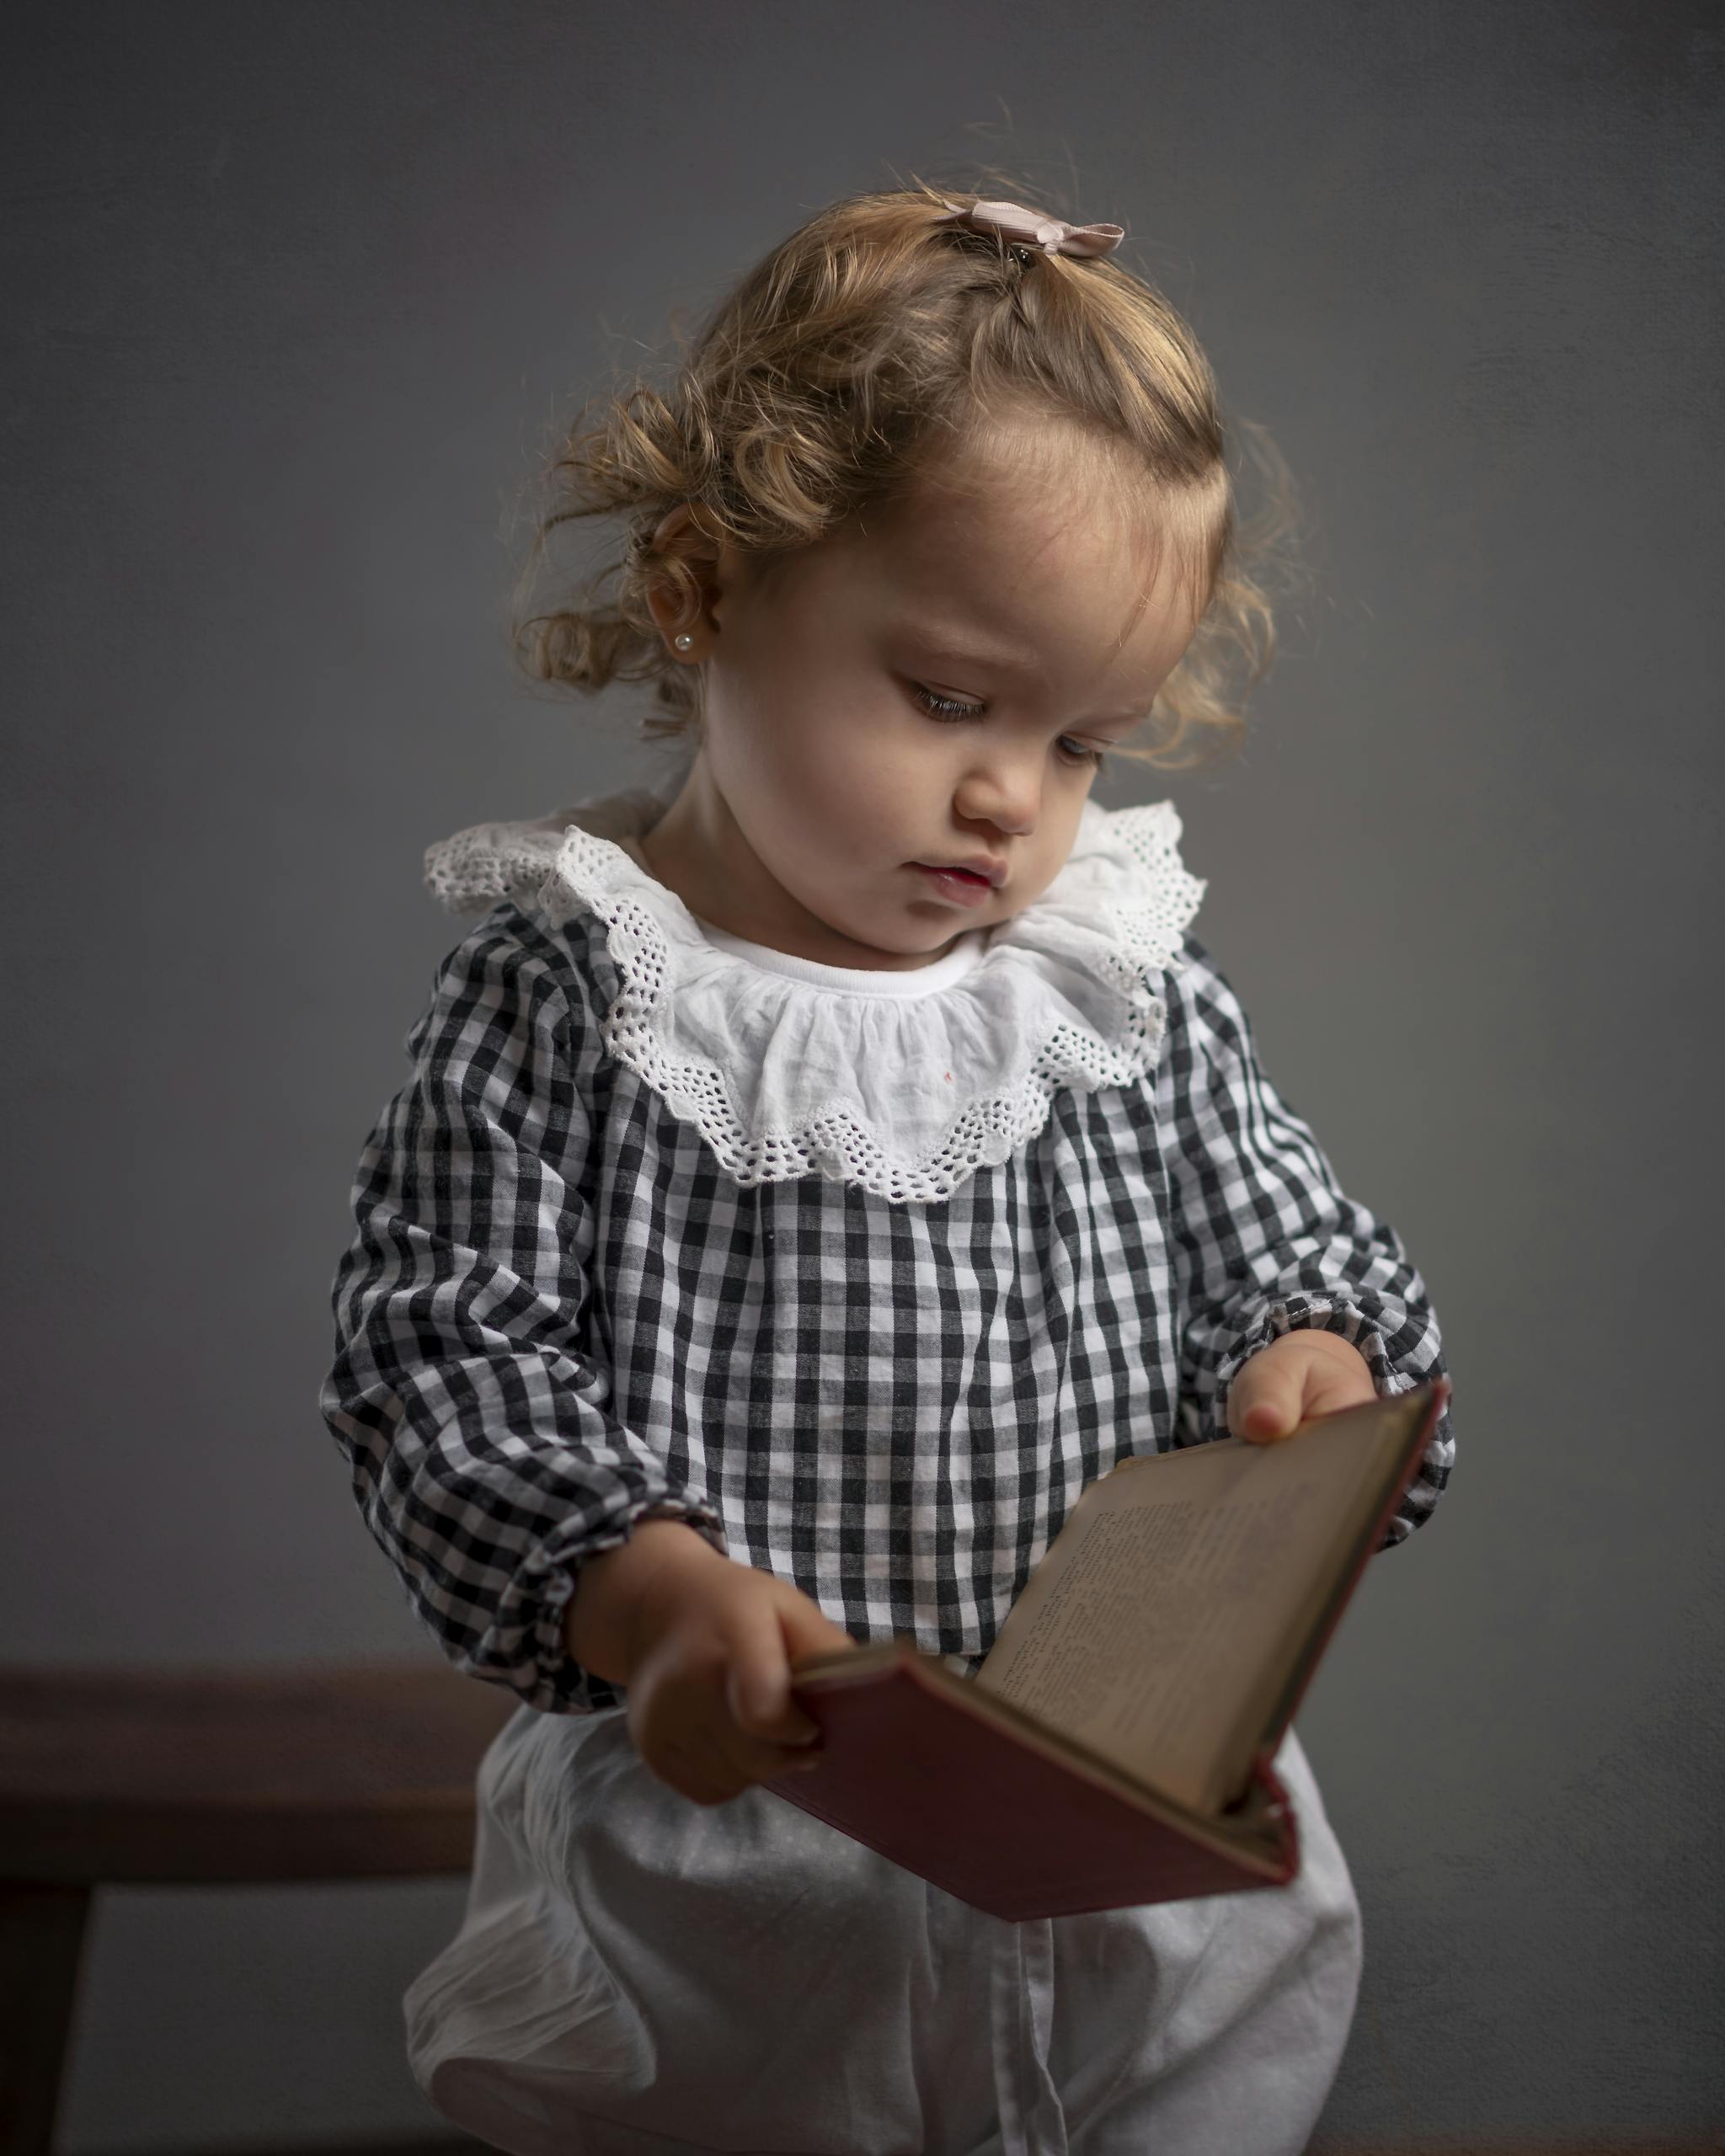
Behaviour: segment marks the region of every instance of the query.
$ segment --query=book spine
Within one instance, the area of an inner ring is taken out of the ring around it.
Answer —
[[[1278,1883],[1287,1884],[1297,1877],[1303,1860],[1298,1818],[1290,1795],[1269,1758],[1260,1753],[1252,1762],[1252,1778],[1263,1791],[1275,1828],[1283,1869]]]

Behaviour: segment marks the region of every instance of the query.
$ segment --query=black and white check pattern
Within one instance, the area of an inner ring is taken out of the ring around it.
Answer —
[[[1311,1135],[1263,1077],[1234,995],[1194,941],[1163,984],[1168,1023],[1157,1067],[1137,1086],[1056,1094],[1046,1127],[1023,1151],[937,1203],[900,1203],[818,1176],[739,1187],[696,1133],[601,1043],[600,1021],[620,986],[600,925],[585,913],[554,931],[505,900],[451,952],[406,1043],[414,1071],[367,1138],[352,1197],[355,1232],[333,1284],[337,1352],[319,1406],[351,1465],[356,1498],[419,1614],[461,1670],[505,1684],[542,1710],[592,1711],[622,1695],[568,1658],[560,1630],[576,1566],[649,1516],[684,1517],[734,1558],[789,1578],[857,1638],[900,1634],[974,1670],[1082,1489],[1123,1456],[1225,1434],[1226,1388],[1247,1355],[1290,1328],[1322,1326],[1356,1344],[1386,1393],[1439,1373],[1439,1339],[1422,1282],[1389,1226],[1343,1196]],[[1382,1546],[1423,1523],[1448,1480],[1454,1448],[1446,1417]]]

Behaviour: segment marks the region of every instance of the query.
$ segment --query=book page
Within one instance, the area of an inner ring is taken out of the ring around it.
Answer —
[[[1300,1657],[1408,1439],[1407,1413],[1385,1415],[1386,1401],[1323,1420],[1276,1445],[1227,1439],[1121,1463],[1085,1492],[1002,1627],[974,1682],[1160,1789],[1203,1810],[1236,1796],[1257,1738]]]

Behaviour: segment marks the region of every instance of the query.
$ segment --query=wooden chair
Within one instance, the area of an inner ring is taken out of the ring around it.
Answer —
[[[359,1666],[180,1670],[0,1666],[0,2156],[50,2156],[91,1897],[101,1886],[263,1883],[465,1873],[472,1864],[475,1773],[482,1752],[516,1704],[505,1692],[435,1665]]]

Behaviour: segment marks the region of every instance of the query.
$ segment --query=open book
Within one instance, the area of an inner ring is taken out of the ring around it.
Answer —
[[[1086,1489],[1015,1604],[974,1678],[902,1638],[800,1659],[791,1672],[795,1700],[822,1728],[821,1765],[767,1784],[787,1799],[980,1909],[1015,1920],[1286,1883],[1300,1865],[1296,1818],[1272,1761],[1339,1617],[1413,1477],[1449,1391],[1443,1381],[1315,1420],[1273,1445],[1230,1438],[1123,1460]]]

